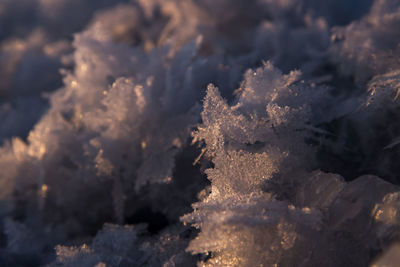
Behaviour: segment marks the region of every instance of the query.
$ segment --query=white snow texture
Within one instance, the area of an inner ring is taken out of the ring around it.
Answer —
[[[253,266],[289,267],[348,266],[399,267],[400,248],[400,0],[86,0],[0,0],[0,266],[86,266],[90,267],[161,266]]]

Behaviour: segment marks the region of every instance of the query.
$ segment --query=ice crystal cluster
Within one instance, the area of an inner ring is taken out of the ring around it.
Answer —
[[[0,266],[94,266],[98,267],[147,266],[350,266],[400,267],[400,0],[121,0],[0,0]]]

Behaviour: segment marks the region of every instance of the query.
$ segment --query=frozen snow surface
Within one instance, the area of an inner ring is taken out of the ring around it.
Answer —
[[[352,266],[400,267],[400,0],[86,0],[0,0],[0,266],[81,266],[85,267],[168,266],[255,266],[287,267]]]

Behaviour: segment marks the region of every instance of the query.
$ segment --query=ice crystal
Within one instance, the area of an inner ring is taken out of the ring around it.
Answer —
[[[399,238],[399,146],[400,142],[399,105],[400,80],[399,49],[400,2],[396,0],[249,0],[102,0],[1,0],[0,5],[0,187],[0,266],[11,266],[265,266],[396,266]]]

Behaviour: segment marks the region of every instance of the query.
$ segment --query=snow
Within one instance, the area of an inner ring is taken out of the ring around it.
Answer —
[[[400,55],[399,50],[400,0],[338,1],[290,0],[130,0],[81,1],[77,0],[2,0],[0,6],[0,209],[0,266],[280,266],[397,266],[396,253],[400,236],[399,197],[399,115]]]

